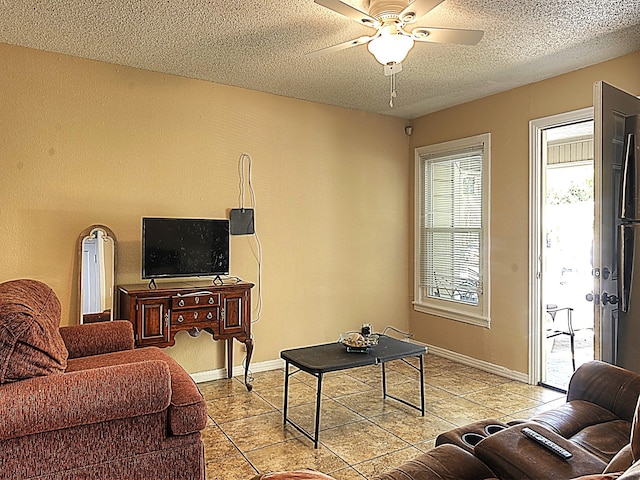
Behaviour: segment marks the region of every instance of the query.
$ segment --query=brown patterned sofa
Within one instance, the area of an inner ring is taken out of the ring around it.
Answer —
[[[54,292],[45,284],[31,280],[17,280],[0,284],[0,479],[70,480],[75,479],[126,480],[141,479],[166,480],[204,479],[204,455],[200,431],[205,427],[207,419],[206,403],[192,379],[173,359],[156,347],[134,349],[132,325],[127,321],[116,321],[59,328],[60,304]]]

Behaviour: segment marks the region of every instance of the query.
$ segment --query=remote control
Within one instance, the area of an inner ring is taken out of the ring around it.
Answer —
[[[569,459],[573,456],[572,453],[562,447],[548,438],[530,428],[526,427],[522,429],[522,433],[526,436],[530,438],[560,457],[565,460]]]

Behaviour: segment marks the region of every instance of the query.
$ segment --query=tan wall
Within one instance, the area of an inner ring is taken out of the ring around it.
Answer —
[[[409,188],[408,140],[401,120],[210,83],[0,44],[0,103],[3,109],[0,118],[0,281],[28,277],[43,280],[54,288],[63,305],[63,324],[77,324],[77,240],[81,230],[94,223],[106,224],[117,234],[119,253],[116,282],[121,283],[141,282],[141,216],[174,216],[226,218],[228,209],[239,206],[238,158],[245,151],[253,157],[253,182],[257,198],[256,223],[263,248],[263,317],[253,328],[255,344],[254,362],[277,359],[282,348],[335,340],[340,333],[370,321],[378,331],[390,324],[406,330],[409,316],[408,253],[409,237],[407,192]],[[224,345],[205,334],[194,340],[183,331],[169,352],[191,373],[223,367]],[[250,237],[231,237],[231,274],[256,282],[255,244]]]
[[[492,134],[491,171],[491,246],[491,328],[487,329],[415,312],[411,312],[410,327],[418,340],[519,372],[528,372],[528,286],[530,275],[528,264],[529,224],[529,149],[528,126],[530,120],[592,106],[594,81],[602,80],[640,96],[640,52],[629,55],[577,71],[424,116],[414,121],[414,133],[411,139],[411,152],[417,147],[488,132]],[[413,270],[413,240],[410,239],[410,265]]]

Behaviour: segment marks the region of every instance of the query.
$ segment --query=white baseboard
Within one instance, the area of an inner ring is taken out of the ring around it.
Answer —
[[[504,367],[480,360],[436,346],[422,343],[411,339],[411,343],[414,343],[426,346],[429,353],[434,355],[458,362],[499,376],[526,383],[530,380],[527,374],[511,370]],[[190,375],[196,383],[200,383],[227,378],[227,372],[226,367],[214,370],[194,373]],[[263,362],[255,363],[250,364],[250,371],[255,373],[285,368],[283,359],[277,359]],[[233,367],[233,376],[244,376],[244,367],[240,365]]]
[[[225,368],[218,369],[190,374],[191,378],[197,383],[201,383],[209,381],[227,378],[227,369]],[[284,367],[284,361],[281,359],[274,360],[250,364],[250,371],[254,373],[285,368]],[[245,371],[244,366],[239,365],[233,367],[233,376],[243,376]]]
[[[525,383],[529,383],[529,378],[528,374],[511,370],[504,367],[480,360],[433,345],[426,344],[429,353],[467,365],[499,376]]]

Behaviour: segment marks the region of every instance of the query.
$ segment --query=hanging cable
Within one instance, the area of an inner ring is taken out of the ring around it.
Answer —
[[[246,177],[249,190],[250,202],[250,208],[255,210],[256,204],[255,192],[253,188],[251,171],[252,165],[252,160],[250,155],[246,153],[242,153],[239,159],[239,167],[240,185],[239,202],[241,210],[245,210],[245,169],[247,173]],[[262,303],[262,248],[259,236],[257,230],[254,226],[254,231],[253,235],[256,241],[256,245],[257,251],[256,255],[258,275],[257,282],[257,286],[258,298],[255,318],[251,323],[256,323],[261,319]]]
[[[382,335],[387,335],[388,330],[392,330],[409,339],[413,339],[414,333],[410,332],[405,332],[398,329],[392,326],[388,326],[383,330]]]

